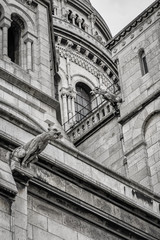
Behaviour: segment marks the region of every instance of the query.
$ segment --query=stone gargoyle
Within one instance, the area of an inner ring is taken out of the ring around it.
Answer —
[[[108,90],[106,90],[108,89],[104,90],[99,87],[95,87],[90,93],[93,95],[99,94],[97,95],[102,95],[103,99],[104,99],[110,102],[113,107],[115,108],[116,112],[120,112],[119,111],[117,103],[122,103],[122,98],[118,96],[117,95],[112,93]]]
[[[57,139],[61,139],[62,137],[61,132],[60,132],[56,129],[51,129],[51,130],[38,135],[30,141],[27,143],[19,147],[14,150],[13,151],[10,156],[10,160],[19,161],[22,166],[26,167],[31,163],[37,162],[38,160],[38,155],[45,149],[49,142],[50,141]]]

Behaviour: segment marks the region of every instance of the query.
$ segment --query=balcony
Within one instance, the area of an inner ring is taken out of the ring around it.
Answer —
[[[67,121],[67,122],[63,124],[64,129],[67,134],[72,142],[77,146],[80,145],[78,144],[89,135],[93,133],[97,129],[105,123],[111,120],[115,115],[115,110],[111,105],[110,103],[105,100],[102,100],[94,109],[85,116],[82,114],[83,110],[83,109],[74,116]],[[98,102],[99,100],[100,99],[96,98],[91,102]]]

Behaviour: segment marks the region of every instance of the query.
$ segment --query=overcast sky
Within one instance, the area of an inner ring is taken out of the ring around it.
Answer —
[[[117,33],[137,16],[146,8],[152,3],[155,1],[153,0],[90,0],[93,6],[101,15],[104,19],[108,25],[110,29],[113,36]]]

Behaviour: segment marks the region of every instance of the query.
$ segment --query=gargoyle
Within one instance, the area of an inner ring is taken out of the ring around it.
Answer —
[[[118,114],[119,112],[119,111],[117,103],[122,103],[122,98],[121,98],[115,94],[114,94],[107,90],[104,90],[98,87],[94,88],[90,93],[93,95],[98,94],[98,95],[102,95],[103,98],[111,103],[111,104],[115,109]]]
[[[53,129],[48,132],[43,132],[45,133],[40,134],[27,143],[15,149],[11,154],[11,160],[19,161],[21,165],[27,167],[30,163],[37,162],[38,160],[38,155],[45,149],[48,144],[50,140],[53,140],[62,138],[61,131],[60,133],[57,129]]]

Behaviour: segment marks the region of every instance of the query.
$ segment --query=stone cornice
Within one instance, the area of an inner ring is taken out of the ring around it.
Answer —
[[[146,196],[146,199],[152,199],[160,204],[160,195],[156,194],[143,186],[134,181],[123,176],[107,168],[96,162],[92,158],[76,149],[68,146],[65,143],[61,142],[53,142],[50,144],[60,149],[74,157],[89,165],[103,173],[105,173],[107,177],[108,176],[133,189],[134,191],[141,192],[142,195]],[[86,176],[82,173],[73,169],[67,165],[53,158],[51,159],[43,153],[39,156],[39,160],[36,164],[47,170],[51,171],[55,170],[57,174],[64,174],[63,178],[66,178],[74,176],[73,180],[74,179],[76,179],[81,182],[84,179],[84,183],[89,182],[86,184],[93,184],[98,186],[96,187],[103,189],[104,191],[108,189],[109,190],[110,189],[103,184],[102,184],[95,181],[89,177]],[[12,137],[1,131],[0,132],[0,137],[3,141],[3,147],[9,150],[10,151],[14,149],[14,148],[19,146],[23,143],[18,142],[18,140],[12,138]],[[122,195],[118,194],[119,198],[120,196],[124,199],[125,199],[131,203],[131,200],[127,199],[127,197],[122,197]],[[112,191],[113,196],[114,195],[118,195],[116,191]]]
[[[32,196],[36,196],[48,202],[57,206],[66,211],[68,211],[84,220],[89,221],[89,223],[93,224],[102,229],[110,232],[110,233],[120,237],[123,237],[123,239],[129,239],[132,235],[134,239],[149,240],[157,240],[156,236],[158,236],[158,225],[157,228],[157,233],[154,233],[154,237],[137,228],[132,226],[129,222],[127,223],[124,222],[117,218],[116,217],[104,212],[104,211],[92,206],[91,204],[88,204],[66,193],[39,180],[35,178],[30,181],[30,186],[28,187],[28,191]],[[38,191],[40,187],[41,191]],[[47,191],[47,196],[46,194]]]
[[[115,64],[111,58],[111,55],[103,45],[96,40],[93,36],[87,33],[83,33],[87,36],[85,37],[71,30],[67,28],[67,29],[62,26],[61,25],[58,21],[56,26],[56,22],[54,26],[55,35],[60,36],[67,40],[73,41],[75,44],[79,44],[84,47],[83,48],[87,49],[95,55],[96,55],[105,62],[106,62],[109,67],[110,68],[111,68],[114,74],[118,75],[118,72],[116,64]],[[63,23],[66,24],[66,22]],[[61,19],[60,21],[62,21]],[[96,43],[97,41],[97,45]],[[98,45],[99,43],[99,47]],[[74,29],[74,26],[73,27]]]
[[[63,46],[57,45],[56,47],[59,51],[59,55],[63,58],[69,57],[71,62],[73,62],[78,65],[85,69],[91,73],[96,77],[101,77],[102,81],[107,88],[109,88],[113,85],[114,85],[116,89],[116,86],[118,91],[119,87],[118,81],[119,81],[117,74],[116,76],[113,71],[111,71],[109,67],[108,67],[106,71],[104,71],[104,66],[106,66],[105,62],[102,63],[104,64],[97,65],[94,61],[94,60],[95,59],[91,60],[86,56],[75,51],[74,50],[70,51]],[[110,76],[111,72],[113,74],[111,78]]]
[[[123,125],[124,124],[128,121],[133,117],[139,113],[141,111],[149,104],[153,101],[160,96],[160,90],[158,89],[155,91],[144,100],[138,105],[135,108],[131,109],[130,113],[127,114],[123,116],[119,119],[119,123]],[[123,108],[123,105],[122,106]]]
[[[148,18],[155,12],[159,9],[160,4],[160,0],[157,0],[152,4],[145,10],[140,14],[124,28],[118,33],[117,33],[115,37],[114,37],[107,43],[106,48],[110,50],[111,50],[121,41],[128,35],[143,22]]]

